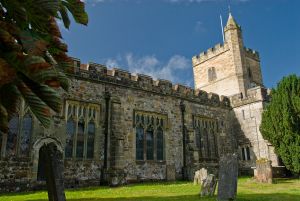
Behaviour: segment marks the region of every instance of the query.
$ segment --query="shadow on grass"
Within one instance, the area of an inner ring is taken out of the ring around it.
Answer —
[[[204,198],[197,195],[188,195],[186,196],[176,196],[162,197],[154,196],[136,197],[130,198],[126,197],[112,198],[87,198],[69,199],[66,200],[70,201],[122,201],[198,201],[196,200],[203,201],[214,201],[216,200],[216,196],[212,197],[206,197]],[[285,194],[278,194],[274,193],[276,194],[248,194],[238,195],[237,199],[235,200],[240,201],[300,201],[300,199],[299,195]],[[45,199],[30,199],[32,200],[27,200],[30,201],[48,201]]]

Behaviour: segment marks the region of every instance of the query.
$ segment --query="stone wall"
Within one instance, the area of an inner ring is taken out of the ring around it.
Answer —
[[[247,97],[241,97],[239,94],[234,96],[230,97],[233,109],[236,119],[236,125],[232,128],[234,128],[237,135],[239,150],[239,154],[241,171],[252,172],[250,167],[255,167],[255,161],[261,158],[266,158],[272,161],[272,166],[278,166],[278,159],[271,144],[265,140],[260,132],[259,128],[261,123],[262,113],[265,106],[265,102],[269,100],[269,97],[266,89],[261,87],[255,87],[247,91]],[[250,158],[246,158],[248,154],[250,154]],[[244,153],[248,150],[249,148],[249,153]]]
[[[218,156],[231,150],[232,140],[230,129],[230,121],[228,117],[231,109],[229,98],[200,90],[194,90],[188,87],[180,85],[174,85],[170,82],[165,80],[153,80],[150,76],[140,75],[133,75],[126,71],[118,69],[108,69],[104,66],[92,63],[88,64],[89,70],[78,68],[81,64],[79,60],[75,60],[74,73],[69,74],[71,86],[68,94],[61,92],[64,102],[64,107],[62,112],[53,117],[50,128],[44,129],[34,117],[30,142],[30,157],[25,160],[21,159],[14,161],[11,157],[5,158],[5,153],[1,159],[1,191],[13,191],[29,189],[39,189],[45,187],[45,181],[38,181],[39,167],[39,150],[46,144],[53,143],[61,153],[65,152],[67,136],[67,121],[73,118],[77,121],[83,111],[89,112],[89,117],[83,117],[87,120],[92,117],[91,108],[97,108],[95,118],[95,136],[93,158],[87,158],[87,145],[84,145],[83,158],[78,158],[73,150],[73,157],[65,158],[65,182],[67,187],[72,187],[98,185],[103,182],[104,152],[106,127],[108,133],[107,164],[105,172],[116,173],[126,175],[127,182],[135,182],[149,180],[173,180],[182,178],[183,158],[183,126],[186,133],[186,167],[188,171],[188,178],[192,175],[194,170],[204,165],[215,172],[218,158],[210,159],[202,159],[197,155],[199,151],[196,147],[195,130],[193,118],[199,116],[213,121],[215,125],[217,147]],[[154,121],[160,122],[163,132],[163,160],[136,160],[136,140],[137,114],[148,118],[148,126],[155,125],[149,123],[154,116]],[[185,106],[184,123],[182,119],[181,103]],[[104,119],[108,110],[108,122]],[[108,94],[110,98],[107,106],[106,99]],[[76,115],[72,116],[74,110]],[[18,190],[13,188],[19,186]]]

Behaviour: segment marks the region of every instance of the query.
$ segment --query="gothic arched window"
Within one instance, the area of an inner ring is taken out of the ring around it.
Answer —
[[[164,142],[164,121],[166,117],[165,115],[160,115],[149,112],[137,112],[134,119],[135,121],[134,125],[136,125],[136,160],[164,161],[164,151],[165,147]]]
[[[8,127],[9,127],[7,138],[6,147],[6,154],[7,156],[16,155],[17,147],[17,140],[19,125],[19,120],[18,116],[15,116],[10,119]]]
[[[28,157],[30,148],[30,142],[32,130],[32,119],[31,115],[27,113],[23,118],[22,123],[21,137],[20,142],[20,155],[26,157]]]
[[[146,156],[147,160],[154,160],[154,140],[153,129],[151,129],[149,128],[146,132],[146,143],[147,147]]]
[[[140,126],[139,125],[136,129],[136,160],[144,160],[144,129]]]
[[[163,160],[164,158],[164,141],[163,130],[160,128],[157,129],[156,140],[157,143],[156,147],[157,155],[157,160]]]
[[[88,132],[87,147],[87,158],[93,158],[94,154],[94,146],[95,130],[95,124],[92,122],[91,121],[88,125]]]
[[[68,100],[66,103],[66,109],[65,113],[67,122],[66,140],[65,151],[65,158],[71,158],[75,157],[79,159],[88,158],[94,158],[95,148],[95,140],[97,135],[97,131],[99,120],[99,116],[100,106],[95,104],[89,103],[81,103],[74,101]]]

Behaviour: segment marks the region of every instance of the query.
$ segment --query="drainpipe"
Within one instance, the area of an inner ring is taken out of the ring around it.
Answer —
[[[102,171],[101,175],[100,184],[102,180],[102,183],[105,184],[105,179],[104,175],[108,167],[107,163],[109,162],[107,161],[108,155],[108,140],[109,122],[109,112],[110,100],[111,96],[109,92],[106,89],[105,91],[104,97],[105,99],[105,118],[104,127],[105,125],[104,134],[104,162]]]
[[[182,118],[182,134],[183,140],[182,138],[183,144],[183,160],[182,175],[182,179],[185,180],[186,178],[186,133],[185,120],[184,116],[185,118],[185,106],[183,102],[183,101],[182,99],[180,103],[180,107]]]

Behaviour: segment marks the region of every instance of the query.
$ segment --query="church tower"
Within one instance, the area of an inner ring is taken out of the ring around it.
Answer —
[[[200,53],[200,55],[194,56],[192,60],[193,66],[195,89],[200,89],[208,92],[212,92],[221,95],[231,96],[237,94],[243,94],[243,96],[247,96],[247,90],[256,86],[263,86],[260,64],[260,60],[258,52],[252,50],[244,47],[241,27],[236,22],[230,12],[224,31],[225,39],[224,44],[218,44],[204,52]]]

